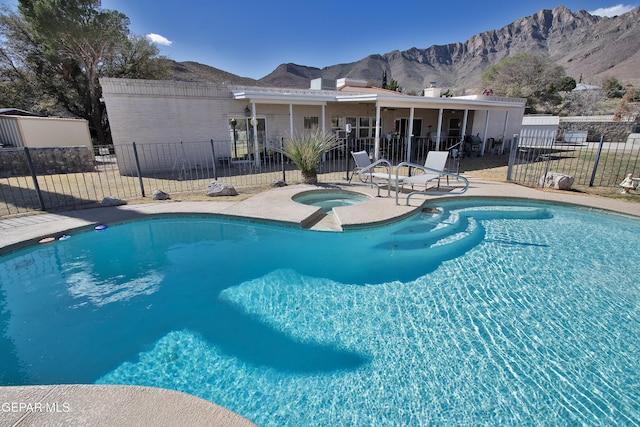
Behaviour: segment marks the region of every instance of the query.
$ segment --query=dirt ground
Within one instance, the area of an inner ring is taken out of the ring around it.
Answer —
[[[281,177],[280,173],[274,172],[267,176],[249,175],[221,179],[235,186],[239,196],[217,197],[213,199],[205,195],[204,190],[210,181],[202,180],[186,188],[179,182],[174,180],[146,179],[147,197],[140,197],[137,181],[138,177],[123,177],[116,173],[101,172],[97,179],[91,174],[75,174],[55,175],[42,178],[45,192],[52,197],[60,194],[64,197],[75,198],[83,203],[73,203],[78,208],[96,207],[103,196],[96,192],[90,194],[90,189],[100,187],[117,188],[125,194],[117,195],[126,199],[129,204],[137,204],[154,202],[150,194],[156,189],[162,189],[169,192],[173,201],[239,201],[270,189],[268,182]],[[1,179],[0,218],[4,217],[37,213],[37,198],[34,202],[33,191],[24,190],[29,184],[26,178]],[[479,157],[467,157],[460,159],[459,172],[467,177],[507,183],[508,154]],[[634,190],[627,194],[621,194],[619,187],[593,187],[574,185],[572,191],[640,203],[640,192]],[[319,177],[323,182],[343,182],[344,172]],[[296,184],[293,172],[287,178],[288,184]],[[58,210],[66,210],[73,209],[68,204],[62,204]],[[549,189],[547,191],[558,191]]]
[[[473,178],[499,182],[507,182],[508,155],[500,155],[464,158],[460,160],[460,173],[469,178]],[[603,187],[592,187],[575,185],[571,191],[598,196],[625,200],[640,203],[640,192],[633,192],[629,194],[621,194],[619,188]],[[218,197],[214,200],[227,201],[236,201],[248,198],[256,194],[271,189],[267,183],[263,185],[245,186],[238,188],[239,196]],[[206,201],[211,201],[212,199],[201,192],[183,192],[171,197],[173,200]],[[146,203],[154,201],[148,197],[131,199],[129,203]],[[559,190],[548,189],[543,190],[553,192]]]

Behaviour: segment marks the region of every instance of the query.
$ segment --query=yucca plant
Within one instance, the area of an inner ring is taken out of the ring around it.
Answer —
[[[282,148],[277,150],[292,161],[300,170],[305,184],[317,184],[317,166],[324,154],[337,147],[340,143],[333,134],[316,131],[308,134],[296,135],[285,140]]]

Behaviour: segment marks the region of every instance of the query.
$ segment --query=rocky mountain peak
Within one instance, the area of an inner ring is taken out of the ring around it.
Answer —
[[[562,5],[551,10],[543,9],[530,16],[521,18],[500,29],[486,31],[470,37],[467,41],[405,50],[372,55],[356,62],[331,66],[320,69],[291,64],[284,68],[280,66],[260,81],[270,85],[309,88],[309,79],[318,77],[331,78],[349,77],[378,82],[385,70],[388,78],[397,80],[406,91],[419,92],[432,81],[437,81],[439,85],[461,91],[480,87],[480,76],[488,66],[516,53],[529,53],[549,56],[553,61],[564,67],[569,75],[577,79],[581,76],[587,81],[598,83],[608,72],[620,79],[639,78],[640,60],[640,8],[620,16],[609,18],[594,16],[583,10],[573,12]]]

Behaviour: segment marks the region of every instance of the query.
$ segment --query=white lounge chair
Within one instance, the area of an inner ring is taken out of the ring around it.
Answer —
[[[411,185],[412,189],[415,186],[422,186],[426,188],[431,181],[437,181],[437,186],[439,189],[440,183],[440,179],[445,169],[447,160],[449,155],[449,151],[429,151],[425,162],[424,166],[414,166],[415,168],[423,170],[424,173],[401,179],[398,184],[401,184],[401,188],[405,185]]]
[[[352,177],[349,180],[350,183],[354,175],[358,175],[361,182],[368,183],[377,187],[378,193],[378,197],[380,197],[380,184],[376,183],[373,179],[385,180],[388,191],[388,196],[390,195],[390,191],[392,180],[401,182],[406,177],[402,176],[397,176],[391,173],[391,163],[385,159],[380,159],[374,162],[371,161],[367,152],[365,151],[361,151],[357,152],[350,152],[355,162],[355,166]]]

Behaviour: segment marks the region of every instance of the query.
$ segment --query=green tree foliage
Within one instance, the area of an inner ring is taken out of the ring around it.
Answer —
[[[398,82],[394,79],[391,79],[389,82],[386,71],[383,71],[382,83],[381,88],[390,90],[398,92],[402,92],[402,86],[400,86]]]
[[[563,101],[559,92],[570,86],[570,81],[566,78],[566,74],[562,66],[554,65],[548,58],[524,53],[508,57],[497,64],[491,65],[482,76],[482,81],[484,86],[493,90],[495,95],[526,98],[527,102],[528,112],[552,112]]]
[[[399,84],[397,80],[393,79],[391,79],[386,89],[387,89],[398,92],[402,92],[403,88]]]
[[[576,80],[570,76],[566,76],[561,79],[560,79],[559,83],[558,90],[563,92],[567,92],[571,91],[576,88],[577,84]]]
[[[4,7],[0,19],[0,85],[14,88],[0,98],[0,103],[40,111],[64,110],[72,115],[87,119],[94,130],[99,144],[108,143],[106,115],[100,100],[101,90],[98,78],[104,76],[142,78],[160,78],[167,74],[159,60],[157,48],[144,38],[129,36],[129,19],[119,11],[102,9],[100,0],[19,0],[17,13]]]
[[[622,98],[625,92],[625,91],[621,83],[614,77],[609,77],[604,80],[602,87],[606,94],[607,98]]]

